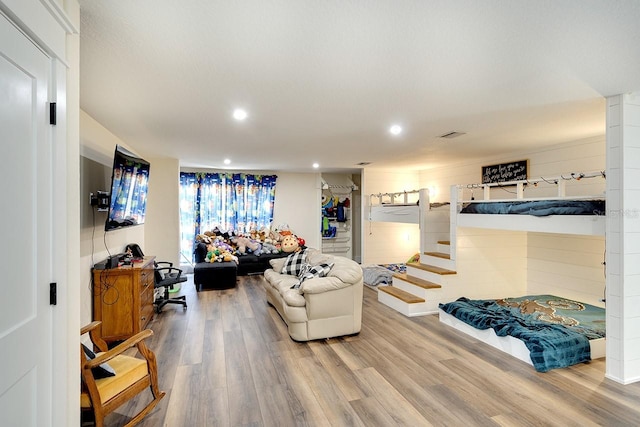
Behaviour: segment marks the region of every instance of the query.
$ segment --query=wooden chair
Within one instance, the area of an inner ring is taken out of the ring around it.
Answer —
[[[100,336],[100,321],[95,321],[81,329],[81,336],[88,333],[97,353],[94,359],[87,360],[82,344],[80,345],[82,386],[81,395],[81,410],[93,412],[96,427],[102,427],[104,423],[104,417],[125,403],[148,387],[154,399],[128,422],[125,426],[134,426],[153,410],[158,403],[165,395],[165,391],[160,391],[158,387],[157,366],[155,355],[145,344],[144,340],[154,334],[151,330],[147,329],[140,332],[109,350],[106,343]],[[96,368],[106,362],[115,372],[115,376],[96,379],[92,368]],[[141,358],[123,354],[126,350],[137,347],[137,353]]]

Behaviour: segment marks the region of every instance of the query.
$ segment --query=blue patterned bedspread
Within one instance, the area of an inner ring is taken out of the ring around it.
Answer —
[[[520,214],[537,216],[560,215],[605,215],[606,209],[604,200],[542,200],[538,201],[520,201],[498,202],[478,202],[470,203],[461,210],[461,213],[490,214]]]
[[[591,360],[589,339],[603,338],[605,334],[604,309],[586,304],[549,295],[541,295],[497,300],[472,300],[463,297],[453,302],[438,305],[443,311],[478,329],[493,328],[497,336],[512,336],[523,341],[530,352],[532,363],[537,371],[542,372]]]

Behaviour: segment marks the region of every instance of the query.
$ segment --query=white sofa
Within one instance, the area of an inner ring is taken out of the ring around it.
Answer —
[[[307,263],[313,266],[332,262],[334,265],[325,277],[315,277],[304,280],[299,289],[291,289],[300,279],[294,275],[280,273],[288,258],[270,260],[271,268],[265,271],[267,302],[275,308],[286,323],[290,337],[298,342],[360,333],[362,314],[363,286],[362,269],[358,263],[344,257],[323,254],[317,249],[307,248]]]

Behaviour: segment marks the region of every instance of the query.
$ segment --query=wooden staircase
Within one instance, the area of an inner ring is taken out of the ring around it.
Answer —
[[[425,245],[421,244],[421,247],[428,247],[435,250],[423,251],[418,262],[406,264],[406,273],[393,275],[392,286],[378,286],[378,301],[409,317],[438,313],[438,305],[442,298],[442,287],[447,285],[449,276],[456,274],[455,261],[451,256],[450,250],[451,246],[449,240],[434,240],[433,242]],[[425,234],[420,238],[425,239]]]

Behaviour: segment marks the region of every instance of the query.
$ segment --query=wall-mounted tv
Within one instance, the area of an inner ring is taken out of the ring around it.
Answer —
[[[109,231],[125,227],[141,225],[145,220],[150,163],[132,153],[121,146],[117,145],[115,150],[111,180],[110,202],[104,231]]]

